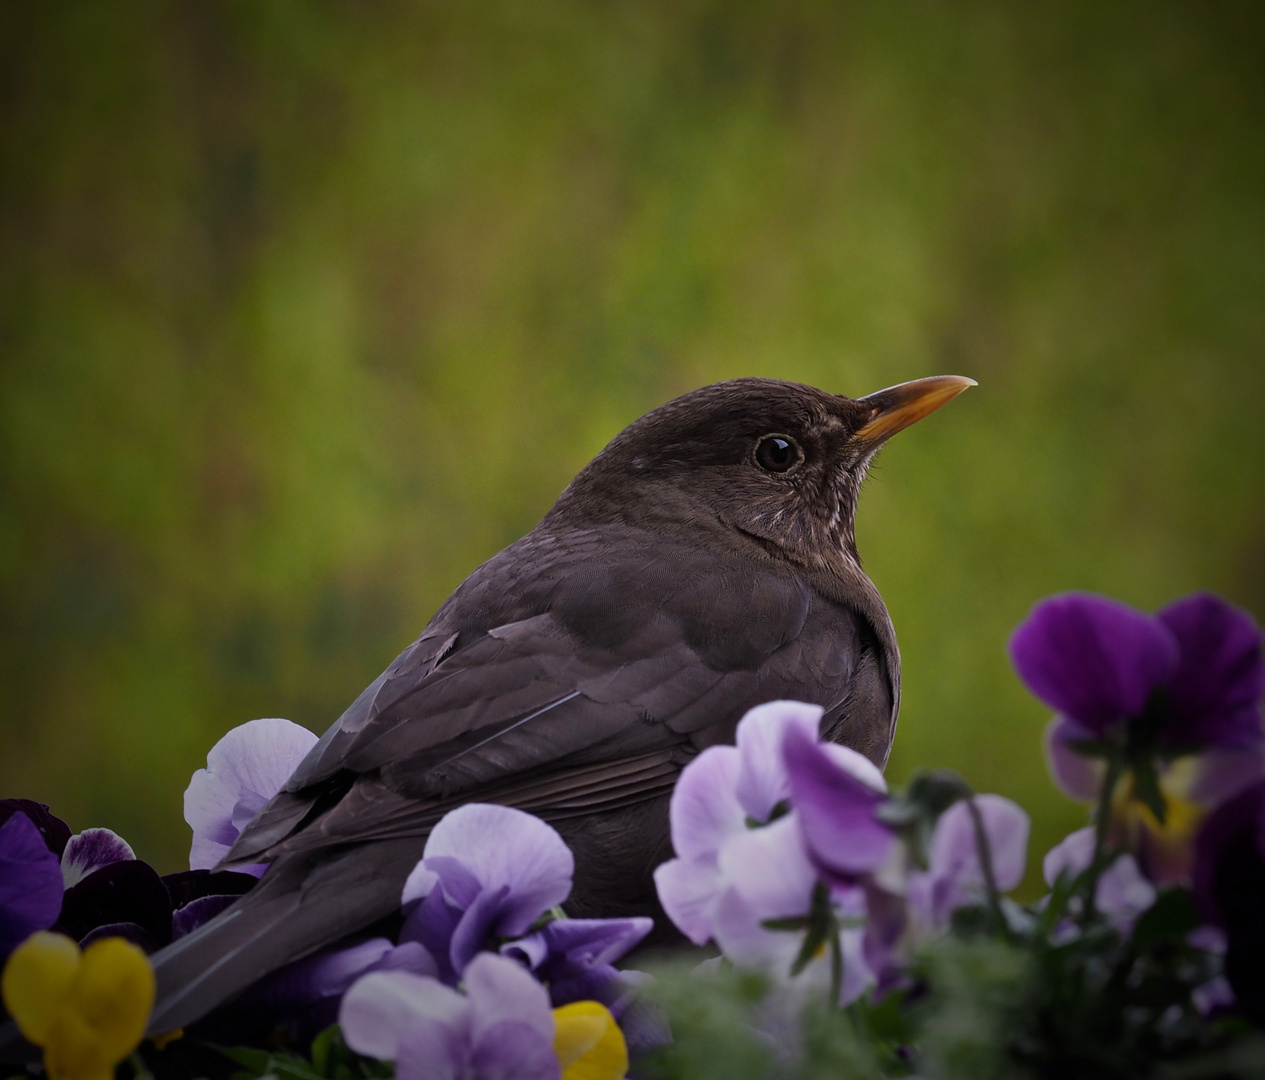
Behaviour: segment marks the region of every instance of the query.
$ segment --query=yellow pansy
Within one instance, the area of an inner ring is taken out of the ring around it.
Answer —
[[[46,1071],[53,1080],[110,1080],[116,1066],[140,1044],[152,1009],[156,987],[153,972],[143,950],[121,938],[103,938],[81,950],[69,937],[49,932],[35,933],[11,954],[0,981],[4,1004],[25,1037],[44,1049]]]
[[[628,1070],[628,1052],[622,1032],[608,1009],[597,1001],[579,1001],[553,1010],[556,1025],[554,1046],[562,1071],[562,1080],[623,1080]]]

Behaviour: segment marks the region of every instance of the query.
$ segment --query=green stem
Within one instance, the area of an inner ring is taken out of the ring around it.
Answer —
[[[1000,892],[997,885],[990,843],[984,825],[983,818],[974,796],[970,796],[966,800],[974,828],[977,851],[986,888],[989,907],[998,928],[1008,940],[1011,936],[1008,924],[1001,906]]]
[[[1089,890],[1083,909],[1081,921],[1084,926],[1096,915],[1096,892],[1099,877],[1104,866],[1108,831],[1110,824],[1112,802],[1115,789],[1124,771],[1124,763],[1121,756],[1114,754],[1107,759],[1107,768],[1100,794],[1096,813],[1094,849],[1090,864]]]

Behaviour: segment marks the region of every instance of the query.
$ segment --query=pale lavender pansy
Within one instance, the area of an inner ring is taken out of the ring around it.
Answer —
[[[184,795],[184,818],[194,831],[190,859],[190,869],[213,869],[224,858],[243,829],[278,792],[318,740],[312,732],[283,718],[265,718],[248,722],[228,732],[208,753],[207,768],[196,770]],[[262,875],[268,864],[238,868],[255,876]]]
[[[1127,932],[1139,915],[1153,904],[1157,895],[1156,888],[1142,872],[1133,856],[1127,853],[1119,853],[1099,876],[1094,895],[1094,906],[1122,932]],[[1089,826],[1073,832],[1046,854],[1043,861],[1043,874],[1047,885],[1052,888],[1061,875],[1076,877],[1090,867],[1095,848],[1095,827]]]
[[[602,919],[561,919],[551,921],[538,930],[501,946],[500,953],[519,961],[549,988],[551,1002],[556,1007],[579,1000],[595,1000],[607,1006],[618,1021],[627,1002],[629,987],[623,976],[613,965],[640,942],[652,929],[654,920],[644,917]]]
[[[927,870],[910,870],[907,897],[909,905],[921,923],[937,931],[947,928],[953,911],[965,905],[987,902],[986,882],[972,802],[976,811],[987,843],[994,883],[999,892],[1006,892],[1018,886],[1024,876],[1030,825],[1029,815],[1013,800],[994,794],[983,794],[953,804],[937,820],[932,836]]]
[[[488,953],[476,956],[464,969],[464,995],[429,977],[402,972],[375,972],[360,978],[343,997],[338,1019],[347,1044],[358,1053],[395,1063],[398,1080],[558,1080],[561,1071],[553,1049],[555,1024],[546,990],[514,960]]]
[[[793,917],[808,912],[791,882],[802,884],[815,878],[797,841],[777,852],[758,837],[775,813],[783,812],[791,791],[781,746],[792,731],[815,743],[822,708],[801,703],[778,701],[751,709],[737,725],[735,746],[710,746],[685,768],[673,792],[669,807],[671,833],[676,856],[656,869],[655,880],[660,900],[675,925],[698,945],[716,935],[716,917],[723,898],[736,887],[729,875],[737,869],[746,885],[767,877],[761,867],[752,867],[734,853],[724,854],[731,845],[757,858],[776,857],[795,865],[792,872],[784,865],[779,873],[787,877],[787,895],[753,898],[754,908],[732,896],[730,908],[748,910],[757,923],[767,903],[797,908],[777,911],[775,917]],[[794,835],[794,819],[778,818],[777,835]]]
[[[512,938],[525,934],[539,917],[570,895],[575,857],[554,829],[536,817],[513,808],[487,804],[467,804],[447,814],[430,833],[421,859],[403,886],[402,902],[407,918],[400,939],[420,942],[433,954],[443,980],[455,983],[474,956],[494,938]]]

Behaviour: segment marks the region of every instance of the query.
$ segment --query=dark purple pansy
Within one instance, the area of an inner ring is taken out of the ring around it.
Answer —
[[[60,858],[71,836],[71,829],[67,824],[51,812],[48,805],[26,799],[0,799],[0,826],[16,813],[23,813],[33,822],[50,851]]]
[[[57,919],[62,905],[63,883],[58,857],[48,847],[38,827],[24,811],[14,811],[0,829],[0,965],[14,948],[34,932],[49,929]]]
[[[1086,593],[1068,593],[1042,601],[1012,635],[1010,650],[1016,669],[1031,691],[1060,715],[1052,737],[1057,742],[1099,741],[1124,735],[1126,723],[1148,717],[1156,726],[1154,736],[1160,745],[1175,749],[1196,749],[1207,746],[1248,746],[1262,741],[1260,699],[1265,682],[1260,631],[1248,615],[1210,594],[1197,594],[1174,603],[1153,617],[1112,599]]]
[[[228,871],[191,870],[165,875],[162,880],[170,895],[172,908],[172,937],[176,939],[184,936],[219,914],[257,883],[257,878],[250,874]]]
[[[1226,937],[1225,974],[1244,1013],[1257,1024],[1265,1025],[1265,778],[1223,803],[1205,820],[1196,840],[1193,880],[1194,897],[1202,915],[1213,925],[1223,930]]]
[[[147,863],[133,859],[112,863],[95,870],[66,890],[57,928],[77,941],[83,941],[90,936],[123,936],[150,952],[171,942],[172,934],[172,914],[170,897],[160,877]],[[105,927],[111,928],[108,934],[103,931]]]

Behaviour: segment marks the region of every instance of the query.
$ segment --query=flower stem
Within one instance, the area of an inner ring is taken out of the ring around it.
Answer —
[[[990,844],[984,825],[983,818],[974,796],[969,796],[966,801],[973,823],[976,845],[990,910],[998,928],[1005,938],[1010,939],[1010,930],[1001,906],[1000,892],[997,886]]]
[[[1112,754],[1107,760],[1107,765],[1096,812],[1094,849],[1090,864],[1089,887],[1082,913],[1082,924],[1087,924],[1096,915],[1096,895],[1098,880],[1104,866],[1109,825],[1114,792],[1124,769],[1123,758],[1118,754]]]

